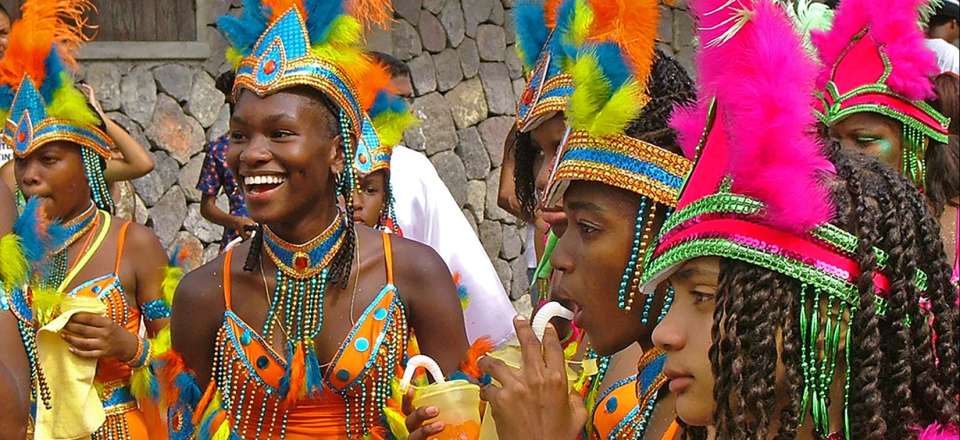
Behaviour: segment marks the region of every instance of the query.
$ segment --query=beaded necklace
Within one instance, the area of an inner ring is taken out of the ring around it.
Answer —
[[[329,266],[345,241],[348,224],[345,216],[341,211],[322,233],[303,244],[292,244],[278,237],[270,228],[265,226],[263,239],[266,253],[277,268],[275,276],[276,282],[268,308],[267,317],[261,333],[267,341],[273,340],[274,330],[278,326],[287,339],[287,368],[280,385],[280,392],[288,402],[293,402],[298,397],[290,392],[291,369],[300,367],[293,365],[302,359],[306,381],[303,391],[308,395],[318,395],[322,390],[322,373],[315,347],[313,342],[322,329],[324,316],[324,301],[330,270]]]
[[[68,250],[74,243],[93,229],[98,211],[95,205],[92,202],[89,207],[82,213],[64,224],[69,237],[61,247],[51,253],[51,258],[52,270],[46,273],[41,282],[41,286],[48,288],[59,288],[66,277],[68,269],[67,258]]]

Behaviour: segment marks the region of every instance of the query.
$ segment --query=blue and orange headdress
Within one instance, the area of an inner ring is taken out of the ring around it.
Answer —
[[[24,158],[49,142],[66,141],[80,146],[86,175],[95,202],[100,209],[112,210],[112,200],[103,177],[102,159],[109,158],[112,141],[98,126],[102,121],[87,104],[85,96],[76,88],[71,71],[76,68],[75,54],[81,43],[90,40],[83,32],[86,26],[86,20],[83,15],[94,8],[88,0],[27,0],[21,7],[22,17],[13,25],[8,38],[8,48],[0,64],[0,111],[5,119],[2,141],[13,147],[15,157]]]
[[[641,202],[637,216],[634,246],[621,280],[619,306],[629,311],[637,293],[639,278],[647,251],[644,236],[652,236],[656,218],[676,205],[682,182],[692,165],[689,160],[664,148],[627,135],[628,127],[640,117],[648,101],[647,86],[654,62],[656,31],[659,17],[658,2],[654,0],[626,1],[566,0],[561,7],[556,29],[570,29],[561,40],[573,57],[565,65],[565,71],[572,79],[574,88],[565,111],[569,127],[547,195],[547,205],[553,206],[557,204],[571,181],[592,181],[602,183],[640,194]],[[643,309],[648,313],[654,295],[649,295]]]
[[[389,170],[393,147],[402,141],[404,131],[419,122],[405,99],[397,95],[389,86],[390,80],[389,72],[383,65],[375,64],[366,78],[368,88],[372,85],[378,90],[371,106],[366,111],[362,126],[362,132],[353,161],[354,171],[361,177],[382,170]],[[393,195],[389,177],[385,178],[386,194],[384,205],[381,209],[380,222],[379,226],[385,230],[402,236],[402,232],[396,218]]]
[[[516,50],[528,78],[526,86],[517,105],[517,114],[516,127],[519,132],[528,132],[556,114],[564,111],[573,89],[572,79],[563,67],[570,58],[570,46],[562,43],[572,29],[568,27],[556,28],[558,20],[567,23],[574,12],[573,8],[566,8],[561,12],[561,0],[520,0],[514,7],[514,13],[517,39]]]
[[[217,27],[229,42],[226,58],[236,67],[236,78],[233,92],[235,100],[244,89],[262,97],[295,86],[310,86],[328,96],[339,109],[340,133],[346,158],[355,156],[354,142],[373,135],[374,131],[365,115],[365,110],[374,106],[378,89],[370,77],[379,70],[363,49],[363,27],[373,22],[385,22],[390,16],[389,2],[374,0],[244,0],[243,13],[238,17],[227,15],[217,19]],[[352,191],[356,184],[352,166],[344,169],[341,192]]]
[[[941,143],[947,143],[949,119],[924,101],[934,96],[932,79],[938,72],[935,54],[924,46],[924,34],[919,24],[921,13],[930,7],[930,0],[888,0],[881,2],[866,0],[843,0],[837,10],[832,28],[828,31],[813,32],[812,39],[824,64],[818,79],[819,99],[815,110],[822,122],[830,126],[853,114],[864,112],[870,112],[886,116],[901,123],[903,143],[900,171],[922,189],[925,185],[926,166],[925,161],[926,150],[931,140]]]

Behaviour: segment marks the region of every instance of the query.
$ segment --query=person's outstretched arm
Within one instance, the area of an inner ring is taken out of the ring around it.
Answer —
[[[145,147],[140,145],[124,128],[106,116],[90,85],[81,85],[82,89],[86,94],[89,102],[98,114],[106,128],[106,133],[114,142],[120,153],[119,157],[116,156],[107,161],[104,177],[109,182],[115,182],[135,179],[144,176],[153,170],[155,165],[154,160]]]

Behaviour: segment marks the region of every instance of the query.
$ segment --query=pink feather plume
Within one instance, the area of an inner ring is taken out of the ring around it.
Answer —
[[[960,436],[960,430],[958,430],[957,426],[951,424],[947,425],[942,425],[938,423],[934,423],[927,426],[923,431],[919,432],[917,439],[920,440],[957,440]]]
[[[866,27],[870,28],[867,36],[884,49],[893,67],[886,83],[897,93],[911,100],[921,100],[933,97],[933,88],[930,78],[938,73],[938,69],[935,54],[924,46],[924,34],[918,23],[920,7],[930,0],[843,0],[837,9],[831,30],[812,32],[811,39],[819,53],[824,66],[817,83],[822,89],[828,80],[833,66],[853,37]]]
[[[830,220],[833,210],[822,178],[835,170],[823,153],[823,147],[813,129],[815,118],[812,109],[817,65],[806,53],[792,23],[781,8],[768,0],[692,0],[689,5],[698,19],[698,33],[701,49],[697,56],[700,104],[695,108],[679,109],[672,122],[680,135],[681,145],[689,156],[699,140],[705,123],[706,101],[715,96],[725,116],[713,129],[725,129],[728,136],[731,162],[727,168],[733,179],[733,191],[764,201],[767,206],[766,223],[787,230],[802,233],[817,225]],[[730,38],[720,44],[710,44],[734,26],[737,20],[736,14],[749,14],[749,21]]]

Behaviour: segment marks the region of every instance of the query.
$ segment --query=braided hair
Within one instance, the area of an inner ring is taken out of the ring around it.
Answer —
[[[347,163],[341,176],[335,176],[334,181],[335,190],[344,202],[345,216],[348,221],[344,222],[346,230],[345,239],[331,263],[330,282],[344,289],[348,282],[355,251],[356,235],[355,226],[353,220],[353,200],[356,183],[353,167]],[[330,114],[328,131],[334,134],[340,133],[340,124],[344,117],[339,109],[330,98],[315,89],[307,87],[297,87],[289,89],[310,97],[322,105]],[[258,224],[243,266],[244,271],[253,271],[259,263],[263,245],[263,224]],[[340,148],[344,148],[346,160],[351,160],[355,139],[342,139]]]
[[[960,375],[957,344],[957,291],[949,286],[949,272],[937,221],[932,217],[923,196],[897,172],[871,158],[843,151],[835,144],[829,153],[838,173],[832,192],[838,215],[833,224],[859,237],[855,259],[862,269],[857,284],[859,307],[843,331],[850,332],[849,361],[839,355],[837,371],[849,371],[847,396],[852,439],[910,438],[933,421],[943,424],[960,422],[956,397],[960,388]],[[772,419],[780,420],[775,439],[794,439],[806,414],[800,414],[803,391],[800,327],[802,283],[791,277],[738,260],[722,259],[712,332],[713,340],[709,355],[716,381],[713,394],[717,406],[714,415],[718,439],[768,438]],[[882,316],[875,307],[873,274],[881,269],[873,247],[887,251],[883,272],[889,279],[888,308]],[[914,281],[917,269],[927,274],[927,289],[921,292]],[[687,438],[702,438],[704,428],[690,428]],[[784,378],[777,383],[776,365],[783,364]],[[786,405],[778,406],[777,395],[788,397]],[[778,348],[777,333],[782,341]]]
[[[676,146],[676,132],[668,123],[674,106],[692,103],[696,96],[693,82],[682,65],[673,58],[657,49],[648,83],[649,103],[645,106],[640,115],[625,132],[628,136],[650,143],[679,154],[680,150]],[[514,178],[516,195],[525,218],[532,218],[538,202],[535,185],[536,173],[535,164],[541,152],[532,140],[531,133],[517,133],[514,150],[515,158]]]

